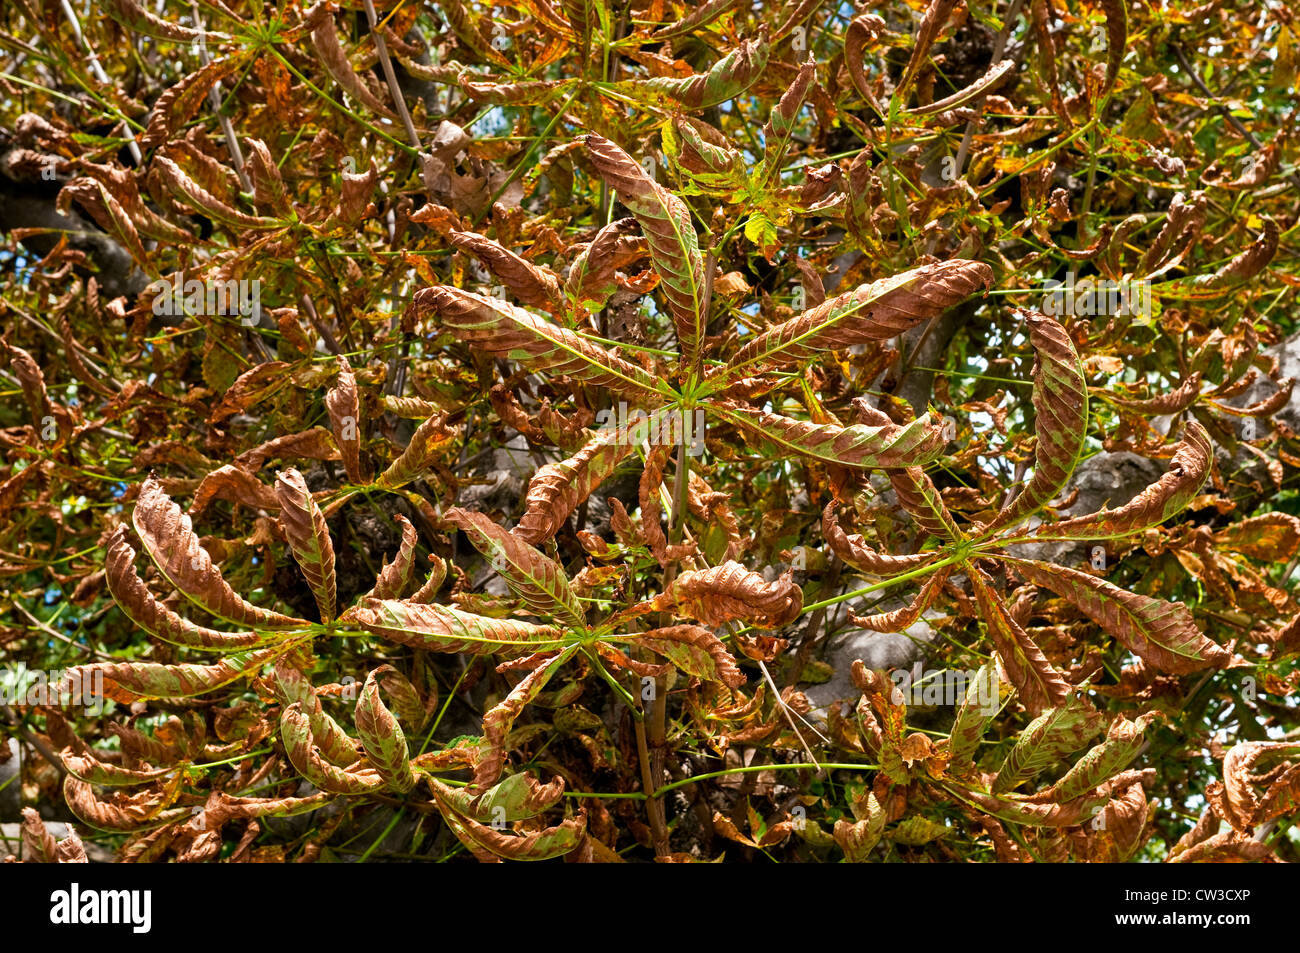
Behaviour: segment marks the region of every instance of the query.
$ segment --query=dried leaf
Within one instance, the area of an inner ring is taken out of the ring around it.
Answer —
[[[759,410],[731,401],[717,401],[712,405],[715,413],[739,427],[747,438],[754,437],[758,442],[774,444],[785,454],[795,454],[853,468],[901,468],[922,466],[935,460],[942,454],[945,444],[941,431],[931,426],[925,417],[904,425],[879,426],[819,424],[796,420],[777,414]]]
[[[1157,669],[1173,674],[1182,674],[1210,667],[1222,668],[1231,658],[1228,651],[1202,635],[1185,604],[1164,601],[1121,589],[1105,580],[1067,567],[1028,560],[1007,558],[1029,582],[1046,587],[1066,599],[1135,654]]]
[[[693,625],[679,625],[653,629],[635,637],[635,644],[645,647],[668,659],[678,668],[690,675],[707,680],[722,682],[731,688],[737,688],[745,683],[745,678],[738,668],[734,659],[719,639],[705,628]]]
[[[354,483],[363,483],[364,479],[360,461],[360,438],[362,423],[359,395],[355,376],[346,357],[340,354],[336,359],[338,367],[338,376],[335,384],[327,392],[325,401],[334,438],[342,453],[342,457],[349,480]]]
[[[1082,454],[1087,433],[1088,411],[1087,389],[1082,365],[1067,331],[1054,320],[1037,312],[1017,309],[1016,313],[1028,324],[1031,341],[1037,354],[1034,377],[1033,403],[1035,411],[1035,466],[1029,483],[980,533],[988,534],[1004,526],[1015,524],[1042,507],[1064,489]]]
[[[413,581],[415,549],[418,542],[418,536],[414,527],[402,514],[395,514],[393,519],[401,525],[402,537],[398,552],[391,562],[385,563],[379,572],[375,586],[361,599],[400,599]]]
[[[1208,434],[1199,424],[1189,421],[1182,441],[1177,447],[1168,472],[1121,507],[1041,526],[1035,535],[1045,539],[1101,539],[1127,536],[1158,524],[1181,512],[1199,492],[1209,472],[1213,454]]]
[[[228,633],[206,628],[191,622],[168,609],[151,594],[134,569],[135,549],[128,543],[128,529],[120,525],[108,542],[105,569],[105,579],[109,590],[119,607],[134,624],[160,639],[177,645],[224,650],[247,648],[257,644],[261,637],[253,631]]]
[[[325,517],[313,498],[301,473],[292,467],[277,473],[275,494],[281,504],[280,520],[295,560],[298,564],[315,598],[323,623],[330,623],[335,617],[337,596],[334,549]]]
[[[704,262],[689,210],[681,200],[649,177],[643,168],[616,144],[602,136],[591,134],[582,139],[597,171],[637,220],[646,236],[655,267],[662,279],[669,310],[675,325],[683,369],[694,369],[700,360],[706,323]]]
[[[523,304],[555,312],[560,310],[562,300],[559,280],[550,270],[532,263],[503,247],[495,241],[477,233],[452,230],[447,237],[457,248],[470,252],[483,262]]]
[[[772,583],[766,582],[762,575],[746,570],[742,564],[732,561],[710,569],[683,572],[677,576],[665,591],[651,601],[652,611],[674,611],[697,619],[707,625],[718,625],[737,620],[761,628],[778,628],[788,624],[801,614],[803,601],[801,589],[794,583],[792,573],[788,572]]]
[[[1063,706],[1072,688],[1052,666],[1035,643],[1015,620],[1004,602],[992,589],[989,578],[978,567],[973,567],[970,576],[976,601],[1006,672],[1020,695],[1023,704],[1035,717],[1046,709]]]
[[[728,364],[709,378],[718,387],[735,381],[756,365],[764,369],[785,366],[825,352],[895,337],[924,321],[938,315],[972,295],[977,288],[992,286],[992,268],[979,262],[957,259],[924,266],[856,288],[829,300],[761,334],[735,354]]]
[[[501,575],[512,593],[533,612],[545,618],[553,618],[575,630],[585,630],[585,613],[570,589],[567,577],[559,565],[519,537],[511,534],[482,514],[453,507],[444,514],[446,521],[460,528],[469,537],[471,544],[491,562],[493,569]]]
[[[495,619],[466,613],[451,607],[405,602],[375,600],[353,607],[340,617],[340,621],[352,622],[385,639],[423,650],[449,653],[462,652],[478,655],[500,653],[519,655],[561,648],[564,637],[558,628],[509,619]]]
[[[401,793],[414,787],[416,778],[409,761],[409,752],[405,736],[396,718],[380,699],[376,671],[370,671],[356,704],[355,723],[365,749],[365,761],[377,771],[391,790]]]
[[[655,405],[662,402],[654,376],[570,331],[509,303],[447,286],[433,286],[415,293],[412,307],[419,316],[432,311],[461,340],[492,355],[515,360],[533,370],[550,370]]]

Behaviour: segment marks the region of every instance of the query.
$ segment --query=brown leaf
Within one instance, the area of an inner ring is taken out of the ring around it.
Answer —
[[[357,484],[364,483],[360,460],[360,441],[362,422],[360,403],[356,380],[347,358],[340,354],[336,359],[338,370],[337,382],[327,391],[325,402],[334,438],[342,453],[342,457],[349,481]]]
[[[305,625],[306,621],[254,606],[243,599],[230,587],[193,531],[191,521],[167,495],[152,476],[142,485],[132,517],[132,521],[150,557],[170,583],[194,603],[214,615],[237,624],[269,628]]]
[[[526,511],[511,533],[534,546],[553,537],[573,512],[635,449],[634,442],[627,438],[626,428],[612,428],[599,434],[568,459],[540,467],[530,481],[525,495]]]
[[[1003,666],[1027,710],[1036,717],[1045,710],[1063,705],[1071,691],[1071,686],[1052,666],[1042,652],[1011,614],[1003,601],[994,591],[986,574],[977,567],[972,567],[970,578],[977,603]]]
[[[231,76],[244,65],[248,56],[242,54],[234,56],[217,58],[185,77],[162,93],[156,101],[150,116],[147,129],[139,141],[142,150],[155,149],[167,141],[194,116],[215,84]]]
[[[1182,674],[1210,667],[1223,668],[1231,659],[1229,651],[1202,635],[1186,605],[1157,599],[1122,589],[1101,578],[1059,565],[1005,557],[1029,582],[1049,588],[1073,604],[1084,614],[1121,642],[1125,647],[1148,663],[1164,672]]]
[[[279,520],[289,542],[292,553],[315,598],[323,623],[330,623],[335,617],[337,594],[334,547],[324,515],[312,496],[301,473],[292,467],[278,473],[274,492],[281,505]]]
[[[261,637],[255,632],[221,632],[197,625],[169,610],[151,594],[134,569],[135,551],[127,540],[128,528],[120,525],[108,542],[105,579],[109,590],[117,604],[133,623],[156,637],[175,644],[202,648],[227,649],[247,648],[258,643]]]
[[[554,312],[560,310],[562,300],[559,278],[549,269],[533,264],[489,238],[475,232],[451,231],[448,236],[451,243],[457,247],[473,254],[488,267],[523,304]]]
[[[391,562],[385,563],[379,573],[374,587],[361,599],[400,599],[409,587],[414,575],[415,548],[418,542],[418,535],[413,525],[402,514],[395,514],[393,518],[401,525],[402,539],[398,552]]]
[[[1036,532],[1036,536],[1047,539],[1101,539],[1125,536],[1158,524],[1182,511],[1200,490],[1208,474],[1213,457],[1209,435],[1199,423],[1189,421],[1182,441],[1177,447],[1168,472],[1121,507],[1040,526]]]
[[[696,618],[707,625],[718,625],[737,620],[761,628],[777,628],[789,624],[801,614],[803,602],[802,591],[794,582],[792,573],[788,572],[775,581],[768,584],[760,574],[748,571],[739,563],[732,561],[710,569],[684,572],[678,575],[663,593],[651,600],[652,611],[673,611]]]
[[[246,470],[236,465],[225,465],[205,475],[195,491],[189,514],[197,517],[215,500],[221,499],[242,504],[252,509],[276,511],[280,508],[280,502],[273,489],[262,482]]]

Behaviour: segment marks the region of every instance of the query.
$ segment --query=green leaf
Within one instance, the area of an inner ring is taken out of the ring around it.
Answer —
[[[996,794],[1005,793],[1040,773],[1063,756],[1082,747],[1100,730],[1100,715],[1083,697],[1072,693],[1064,704],[1043,712],[1020,734],[994,779],[991,790]]]
[[[483,514],[452,507],[444,515],[446,521],[464,531],[476,549],[488,559],[495,571],[501,575],[512,593],[526,604],[531,611],[545,618],[554,619],[571,629],[585,630],[585,613],[570,588],[567,577],[559,565],[519,537],[511,534]]]

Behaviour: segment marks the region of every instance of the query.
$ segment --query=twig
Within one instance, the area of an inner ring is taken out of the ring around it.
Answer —
[[[75,38],[79,44],[86,49],[92,71],[100,82],[106,86],[113,86],[112,82],[104,70],[93,47],[85,40],[76,14],[68,0],[61,0],[62,9],[72,28]],[[137,166],[142,165],[142,156],[139,147],[134,138],[128,136],[128,148]],[[126,127],[124,120],[120,127]]]
[[[405,127],[409,139],[417,152],[422,152],[422,144],[404,100],[382,33],[379,27],[377,15],[372,0],[364,0],[364,6],[374,41],[378,57],[399,115]]]

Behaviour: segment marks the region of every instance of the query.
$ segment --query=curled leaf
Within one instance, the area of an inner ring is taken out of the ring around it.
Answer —
[[[117,604],[133,623],[158,638],[178,645],[225,650],[248,648],[261,640],[256,632],[223,632],[199,626],[173,612],[154,597],[137,574],[134,567],[136,552],[127,540],[128,529],[121,525],[108,542],[105,569],[105,579],[109,590]]]
[[[254,606],[238,596],[225,580],[193,531],[191,521],[167,495],[151,476],[142,486],[131,519],[150,557],[170,583],[194,603],[214,615],[237,624],[271,628],[304,625],[305,621]]]
[[[653,611],[675,611],[695,618],[707,625],[718,625],[737,620],[762,628],[778,628],[788,624],[800,615],[803,603],[802,590],[794,583],[791,571],[769,584],[760,574],[748,571],[742,564],[732,561],[710,569],[683,572],[677,576],[665,591],[651,601]]]
[[[373,600],[349,609],[339,620],[354,623],[382,638],[419,649],[446,653],[463,652],[470,654],[526,654],[558,648],[563,645],[562,633],[555,627],[507,619],[495,619],[471,614],[446,606],[387,600]]]
[[[1212,447],[1207,432],[1197,423],[1189,421],[1182,442],[1177,446],[1169,471],[1121,507],[1040,526],[1036,533],[1037,537],[1053,539],[1103,539],[1129,535],[1158,524],[1182,511],[1200,490],[1207,477],[1213,457]]]
[[[281,505],[280,522],[285,531],[292,552],[315,598],[323,623],[333,621],[336,609],[336,589],[335,556],[331,537],[323,514],[313,498],[301,473],[292,467],[277,474],[275,494]]]

